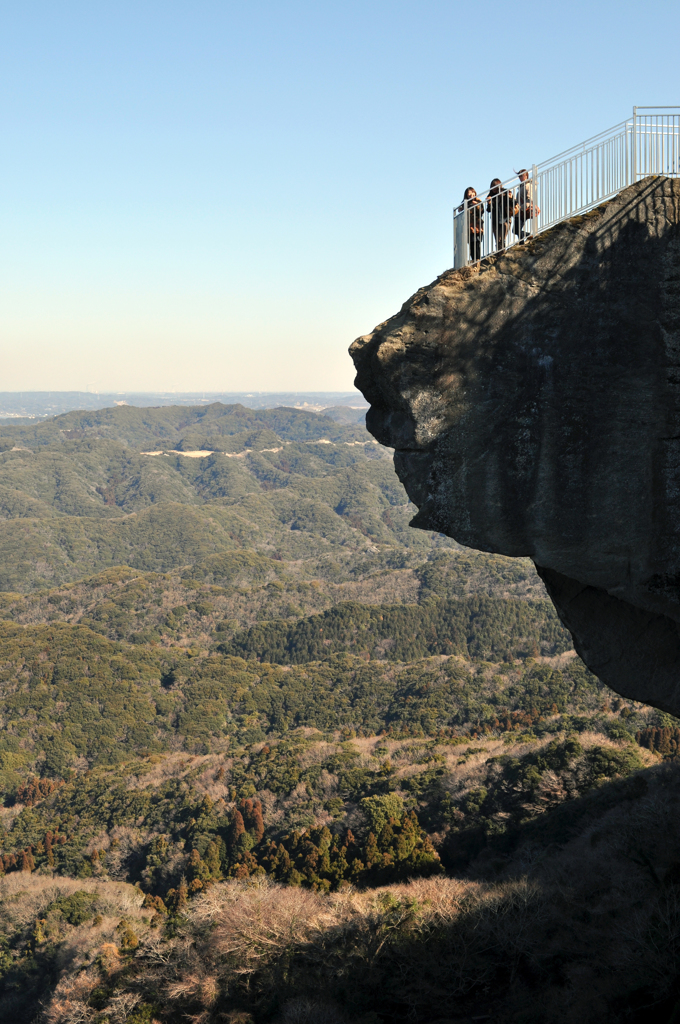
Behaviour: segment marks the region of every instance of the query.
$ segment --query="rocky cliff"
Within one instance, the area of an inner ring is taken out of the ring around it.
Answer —
[[[467,546],[510,556],[531,556],[582,658],[601,679],[625,696],[680,715],[680,179],[649,178],[623,191],[614,200],[475,267],[446,273],[408,299],[399,313],[351,345],[359,388],[371,404],[366,425],[380,442],[394,448],[396,469],[418,511],[412,525],[446,534]]]

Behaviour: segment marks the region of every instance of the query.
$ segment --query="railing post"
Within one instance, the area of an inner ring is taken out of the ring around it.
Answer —
[[[633,106],[633,123],[632,144],[633,148],[632,155],[632,163],[633,183],[637,182],[637,106]]]
[[[532,180],[533,184],[532,191],[532,218],[531,233],[534,237],[537,232],[538,223],[537,220],[537,212],[536,214],[538,199],[538,178],[537,167],[534,163],[532,166]]]
[[[467,265],[468,260],[467,249],[467,234],[466,229],[467,214],[466,205],[464,202],[464,209],[460,213],[454,208],[454,269],[459,269]]]
[[[454,206],[452,216],[452,236],[453,258],[453,267],[455,270],[457,265],[456,236],[456,209]]]

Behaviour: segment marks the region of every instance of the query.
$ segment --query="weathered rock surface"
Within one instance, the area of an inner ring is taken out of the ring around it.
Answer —
[[[605,682],[624,695],[680,715],[680,180],[656,177],[639,182],[593,212],[570,221],[477,267],[448,272],[409,299],[398,314],[350,347],[358,371],[356,384],[371,404],[367,427],[381,443],[395,448],[396,470],[419,511],[412,525],[447,534],[466,546],[508,555],[531,556],[584,661]]]

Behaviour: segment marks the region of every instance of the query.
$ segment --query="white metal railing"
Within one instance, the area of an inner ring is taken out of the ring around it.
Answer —
[[[680,107],[634,107],[632,117],[547,161],[527,168],[525,175],[517,175],[472,198],[465,197],[462,204],[454,210],[454,269],[466,266],[515,244],[530,235],[537,234],[566,219],[583,213],[612,197],[629,185],[649,175],[680,176]]]

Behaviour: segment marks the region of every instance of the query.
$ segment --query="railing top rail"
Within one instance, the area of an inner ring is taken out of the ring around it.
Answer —
[[[612,136],[628,127],[632,127],[633,118],[629,117],[609,128],[575,145],[536,165],[538,170],[542,170],[548,166],[574,154],[592,147],[601,142],[608,136]],[[680,112],[680,105],[669,105],[665,106],[635,106],[633,111],[646,110],[676,110]]]
[[[629,118],[596,135],[559,153],[552,157],[536,165],[539,170],[577,153],[582,152],[600,143],[608,137],[614,137],[618,134],[622,134],[624,129],[632,123],[632,118]]]

